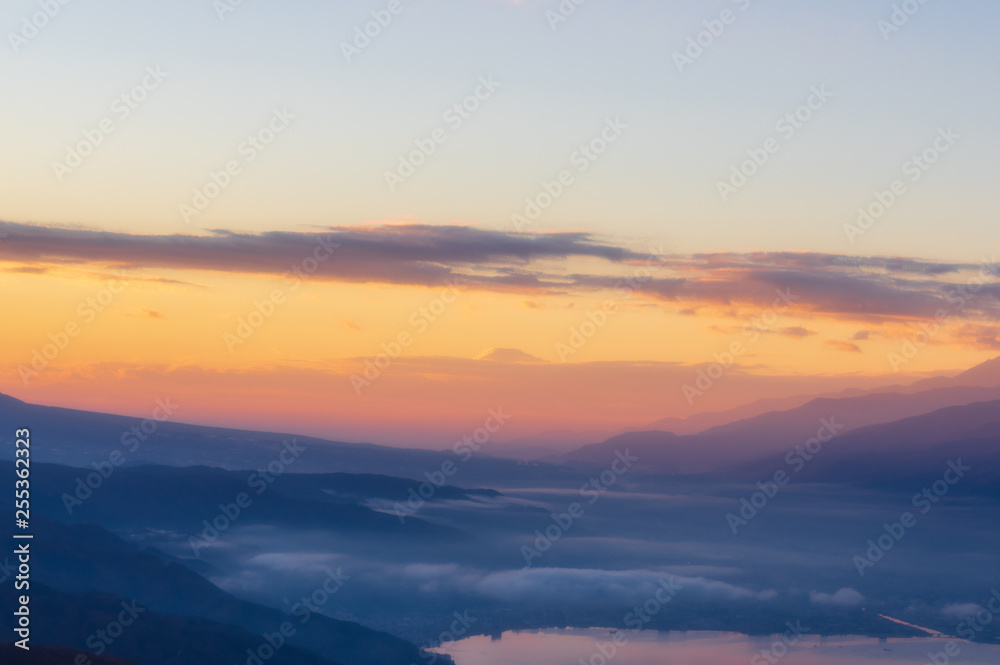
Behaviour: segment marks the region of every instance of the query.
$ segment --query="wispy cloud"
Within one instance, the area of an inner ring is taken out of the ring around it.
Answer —
[[[814,591],[810,592],[810,600],[813,605],[832,607],[854,607],[862,605],[865,601],[865,597],[860,593],[854,589],[845,587],[832,594],[828,594]]]
[[[250,235],[215,229],[210,235],[144,235],[0,223],[0,229],[9,235],[0,249],[0,260],[25,264],[103,263],[120,267],[173,269],[281,275],[310,255],[319,243],[337,247],[336,260],[322,262],[312,278],[338,281],[389,283],[409,285],[437,285],[460,276],[466,284],[500,290],[561,288],[566,285],[540,271],[527,269],[533,261],[585,257],[621,262],[637,259],[640,255],[626,249],[598,242],[586,233],[515,234],[477,229],[465,226],[387,225],[372,227],[336,227],[320,233],[271,232]]]
[[[804,338],[818,334],[817,331],[812,330],[799,326],[784,327],[777,331],[777,334],[795,338]]]
[[[217,230],[208,235],[142,235],[0,223],[0,231],[8,235],[0,250],[0,261],[16,263],[19,271],[41,271],[52,265],[96,263],[129,269],[162,269],[281,275],[312,253],[318,243],[337,246],[335,259],[321,262],[312,278],[329,281],[435,286],[458,278],[466,288],[540,295],[621,289],[624,278],[649,261],[649,253],[607,243],[592,234],[573,232],[529,234],[479,229],[467,226],[435,226],[414,224],[332,227],[321,232],[274,232],[251,234]],[[1000,316],[1000,285],[991,279],[956,311],[955,292],[981,265],[930,261],[901,257],[879,258],[880,273],[870,271],[871,258],[804,252],[756,252],[657,256],[659,274],[643,283],[641,291],[647,302],[669,303],[686,313],[699,313],[703,307],[723,316],[743,316],[774,301],[776,290],[790,290],[797,297],[793,313],[802,317],[831,316],[875,324],[890,321],[930,319],[943,308],[970,321]],[[813,332],[799,325],[778,332],[803,338]],[[594,268],[588,273],[573,273],[568,269],[585,261]]]
[[[840,340],[826,340],[824,344],[834,349],[846,352],[860,353],[861,351],[860,347],[854,343]]]

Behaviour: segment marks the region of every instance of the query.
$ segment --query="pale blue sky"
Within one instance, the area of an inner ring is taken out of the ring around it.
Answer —
[[[892,1],[753,1],[744,12],[731,0],[668,2],[589,0],[553,32],[544,13],[559,8],[558,0],[410,1],[365,51],[348,64],[338,46],[388,1],[341,3],[247,1],[220,22],[210,0],[176,0],[169,3],[73,0],[15,55],[7,38],[0,54],[3,118],[2,219],[162,233],[211,228],[262,230],[406,219],[437,224],[456,222],[509,231],[511,215],[564,167],[579,144],[597,136],[607,118],[620,117],[630,128],[537,222],[535,231],[572,229],[665,242],[675,251],[793,249],[972,260],[998,244],[998,70],[1000,9],[993,1],[928,2],[886,43],[875,24],[892,13]],[[908,156],[931,145],[938,128],[951,125],[963,137],[870,232],[851,246],[841,227],[897,177]],[[231,158],[246,135],[264,126],[276,106],[295,112],[296,121],[189,227],[177,207]],[[148,65],[159,65],[171,76],[63,183],[57,182],[50,165],[108,113],[112,101],[138,82]],[[774,132],[774,122],[806,100],[811,86],[825,84],[835,95],[728,203],[722,203],[715,184]],[[403,186],[391,193],[382,175],[421,138],[443,125],[442,112],[474,90],[480,77],[490,75],[503,85]],[[737,19],[682,75],[671,55],[727,8]],[[4,34],[20,29],[21,17],[38,11],[37,1],[8,0],[0,14]]]

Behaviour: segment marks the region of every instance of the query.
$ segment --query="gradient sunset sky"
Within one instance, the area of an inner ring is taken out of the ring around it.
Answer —
[[[550,429],[607,431],[778,396],[892,384],[965,368],[1000,354],[998,275],[998,227],[1000,6],[991,2],[928,2],[911,16],[893,15],[893,1],[810,2],[743,0],[655,2],[588,0],[561,17],[559,0],[478,0],[339,3],[245,1],[235,8],[213,1],[68,3],[36,30],[38,2],[11,0],[0,14],[8,44],[0,52],[4,121],[0,128],[0,279],[4,302],[0,391],[33,402],[143,415],[166,395],[180,404],[179,420],[318,434],[334,438],[444,447],[500,406],[513,414],[509,437]],[[681,391],[738,342],[734,367],[694,400]],[[401,181],[385,176],[436,135],[435,151]],[[193,214],[198,194],[229,166],[234,173],[205,209]],[[403,334],[411,342],[376,375],[364,368]],[[887,195],[895,200],[859,234],[844,228]],[[922,324],[930,339],[902,364],[897,360]],[[526,200],[556,193],[540,215],[526,215]],[[61,167],[83,142],[99,143],[71,169]],[[380,16],[385,23],[364,47],[356,34]],[[763,152],[745,185],[731,173]],[[239,331],[258,308],[270,313],[245,337]]]

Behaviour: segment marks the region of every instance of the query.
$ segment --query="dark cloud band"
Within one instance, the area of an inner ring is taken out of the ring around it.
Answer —
[[[574,232],[533,234],[485,230],[467,226],[391,225],[328,228],[317,232],[271,232],[252,234],[216,230],[207,235],[145,235],[0,223],[0,261],[16,263],[20,272],[40,271],[55,264],[100,263],[126,268],[212,271],[249,274],[285,274],[322,248],[333,257],[317,263],[313,278],[328,281],[434,286],[456,279],[468,287],[498,291],[556,293],[614,290],[623,298],[641,292],[647,299],[670,303],[738,309],[747,306],[766,307],[779,291],[795,293],[798,313],[825,314],[866,321],[932,318],[944,308],[953,316],[970,319],[997,316],[1000,297],[996,263],[981,265],[925,261],[906,257],[870,258],[808,252],[771,252],[676,255],[653,255],[602,242],[592,234]],[[581,259],[600,259],[608,264],[605,274],[566,274],[558,265]]]

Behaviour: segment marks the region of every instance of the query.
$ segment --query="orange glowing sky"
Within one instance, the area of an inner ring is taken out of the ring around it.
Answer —
[[[340,45],[372,16],[353,3],[246,3],[222,17],[204,0],[168,3],[70,5],[29,40],[12,41],[0,69],[5,121],[0,128],[0,287],[5,323],[1,330],[0,390],[29,401],[142,415],[166,395],[182,402],[185,420],[312,433],[338,438],[444,447],[500,405],[515,414],[503,438],[557,428],[601,434],[772,396],[811,394],[911,381],[929,374],[955,372],[997,355],[1000,302],[996,273],[1000,93],[984,63],[997,62],[996,3],[929,4],[903,29],[888,35],[879,27],[889,10],[860,0],[831,3],[731,3],[736,22],[691,64],[678,68],[676,55],[720,12],[717,3],[586,2],[567,22],[550,23],[550,2],[422,2],[411,5],[361,53],[346,57]],[[737,358],[707,390],[684,391],[735,345]],[[261,302],[279,300],[246,340],[233,337]],[[402,336],[406,347],[374,377],[370,363]],[[17,0],[12,15],[37,13],[36,2]],[[325,239],[340,246],[320,261],[314,253]],[[929,336],[911,354],[903,344],[921,333]],[[772,312],[780,291],[795,297]]]
[[[491,407],[514,413],[509,437],[551,429],[606,432],[645,425],[658,418],[725,409],[762,397],[816,393],[913,381],[918,376],[967,367],[996,355],[995,330],[987,321],[993,310],[992,274],[976,266],[897,259],[867,260],[807,253],[692,256],[650,252],[649,247],[621,247],[595,237],[487,232],[461,227],[378,226],[268,235],[157,236],[7,225],[0,254],[7,311],[32,313],[3,328],[3,391],[29,401],[140,415],[155,398],[169,396],[184,405],[185,420],[318,434],[335,438],[433,445],[476,425]],[[909,361],[899,364],[904,343],[942,309],[951,317]],[[707,390],[686,400],[684,386],[695,386],[699,371],[727,358],[736,343],[735,363]],[[334,248],[313,262],[319,238]],[[959,309],[956,293],[969,297]]]

